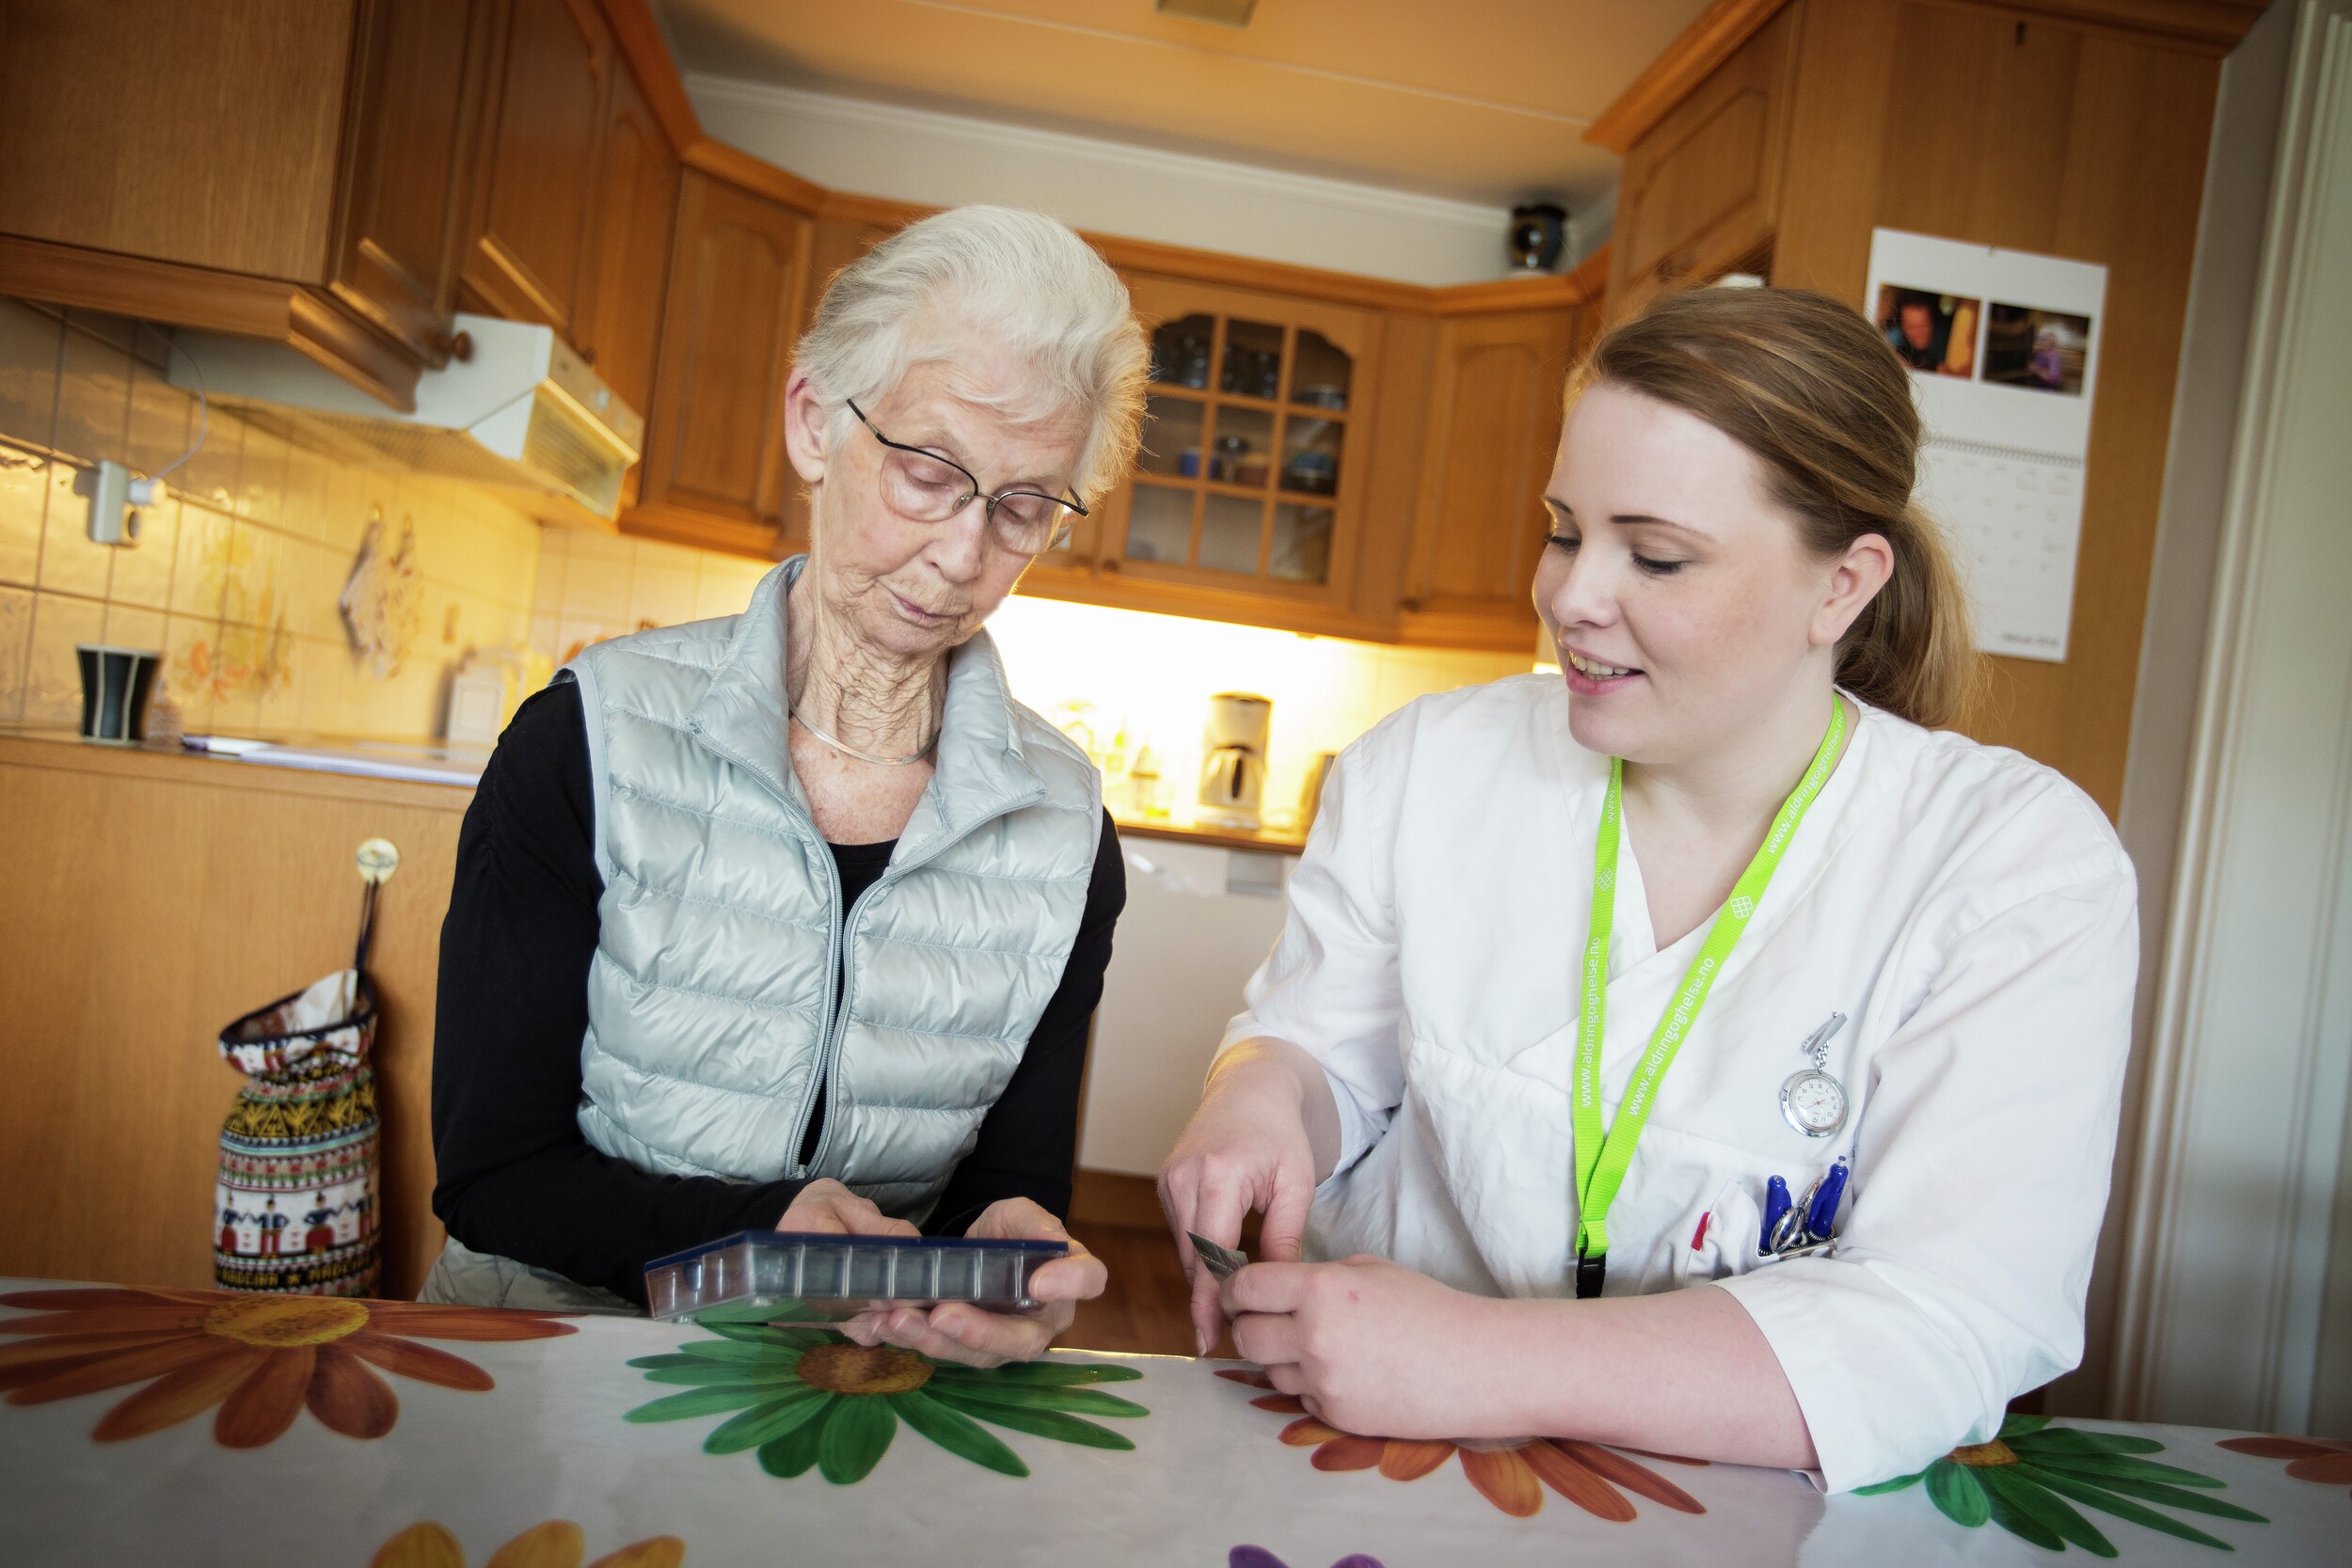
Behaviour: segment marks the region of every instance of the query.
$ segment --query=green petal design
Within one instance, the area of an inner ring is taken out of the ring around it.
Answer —
[[[838,1396],[819,1435],[818,1454],[819,1467],[826,1480],[835,1484],[850,1484],[861,1481],[870,1473],[890,1446],[898,1421],[887,1399],[869,1395]]]
[[[1979,1477],[1995,1505],[1996,1516],[2002,1504],[2032,1521],[2063,1542],[2077,1545],[2098,1557],[2113,1558],[2119,1555],[2116,1547],[2090,1522],[2062,1497],[2040,1484],[2019,1465],[1988,1468]]]
[[[1939,1460],[1930,1466],[1926,1474],[1926,1490],[1937,1508],[1954,1522],[1968,1528],[1979,1528],[1992,1514],[1986,1493],[1972,1471],[1948,1460]]]
[[[2008,1413],[1997,1434],[1998,1441],[2010,1442],[2015,1438],[2039,1433],[2049,1425],[2050,1417]]]
[[[2082,1476],[2075,1470],[2058,1471],[2056,1466],[2044,1466],[2056,1472],[2078,1476],[2089,1484],[2119,1494],[2191,1512],[2253,1523],[2268,1523],[2266,1517],[2205,1495],[2161,1483],[2128,1478],[2106,1476]]]
[[[828,1423],[815,1415],[791,1431],[760,1446],[757,1451],[758,1462],[769,1474],[785,1479],[796,1478],[804,1473],[818,1462],[822,1431]],[[827,1403],[840,1401],[840,1397],[828,1395]],[[825,1407],[820,1404],[818,1411],[820,1417]]]
[[[2223,1481],[2181,1467],[2127,1455],[2103,1454],[2080,1454],[2061,1451],[2033,1450],[2020,1452],[2020,1457],[2047,1467],[2063,1469],[2072,1473],[2102,1479],[2115,1478],[2212,1489],[2222,1488]]]
[[[910,1390],[886,1395],[893,1408],[911,1429],[947,1450],[982,1466],[1016,1478],[1026,1478],[1031,1472],[1025,1463],[1004,1443],[969,1418],[920,1390]]]
[[[723,1324],[760,1327],[775,1323],[821,1323],[831,1321],[799,1302],[789,1300],[767,1305],[740,1304],[712,1308],[695,1315],[693,1320],[698,1325],[723,1332]]]
[[[752,1343],[723,1339],[692,1341],[681,1346],[681,1353],[695,1359],[743,1366],[772,1367],[787,1370],[796,1367],[803,1353],[800,1349],[770,1343]]]
[[[2006,1484],[1990,1480],[1996,1470],[1989,1469],[1975,1475],[1987,1499],[1991,1519],[2001,1528],[2046,1550],[2063,1552],[2064,1541],[2057,1531],[2039,1518],[2018,1507]]]
[[[1009,1429],[1062,1441],[1106,1449],[1132,1450],[1135,1443],[1122,1435],[1081,1418],[1054,1411],[998,1404],[974,1399],[959,1388],[951,1393],[944,1391],[937,1397],[974,1418]]]
[[[1010,1364],[991,1370],[953,1365],[938,1366],[933,1380],[994,1386],[1020,1385],[1049,1386],[1068,1386],[1138,1380],[1144,1375],[1138,1369],[1113,1364],[1077,1364],[1043,1360]]]
[[[699,1358],[678,1354],[664,1354],[633,1358],[626,1364],[631,1368],[644,1369],[671,1369],[698,1364]]]
[[[2098,1433],[2068,1428],[2059,1428],[2029,1434],[2011,1446],[2020,1453],[2146,1454],[2161,1451],[2164,1445],[2157,1440],[2122,1433]]]
[[[2078,1479],[2049,1471],[2035,1471],[2035,1479],[2054,1492],[2126,1521],[2185,1540],[2226,1551],[2234,1549],[2230,1544],[2188,1525]]]
[[[773,1386],[739,1384],[696,1388],[653,1401],[625,1413],[624,1419],[637,1424],[668,1421],[737,1410],[766,1402],[776,1395]]]
[[[821,1410],[826,1397],[821,1390],[804,1386],[738,1414],[713,1431],[705,1440],[704,1451],[714,1454],[739,1452],[771,1442],[815,1418]]]
[[[1866,1486],[1853,1488],[1853,1496],[1876,1496],[1889,1494],[1909,1488],[1921,1481],[1926,1472],[1922,1471]]]
[[[984,1402],[992,1405],[1060,1411],[1068,1414],[1130,1418],[1150,1414],[1147,1408],[1123,1398],[1091,1389],[1073,1387],[1026,1387],[1016,1385],[976,1385],[956,1383],[941,1392],[956,1402]]]
[[[790,1368],[769,1372],[760,1369],[715,1362],[689,1356],[687,1366],[657,1369],[644,1373],[649,1382],[693,1386],[739,1385],[778,1388],[795,1386],[799,1380]]]

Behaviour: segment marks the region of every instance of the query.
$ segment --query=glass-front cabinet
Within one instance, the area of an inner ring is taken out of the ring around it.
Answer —
[[[1083,574],[1132,603],[1139,591],[1175,611],[1314,629],[1332,612],[1344,613],[1359,529],[1378,323],[1374,314],[1310,300],[1133,276],[1128,281],[1152,345],[1147,409],[1135,475],[1097,510],[1096,527],[1079,530],[1068,549],[1040,563],[1044,592]]]

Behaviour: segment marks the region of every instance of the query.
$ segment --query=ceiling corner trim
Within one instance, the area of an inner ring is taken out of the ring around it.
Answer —
[[[1623,155],[1676,104],[1776,15],[1790,0],[1714,0],[1583,133],[1583,141]]]

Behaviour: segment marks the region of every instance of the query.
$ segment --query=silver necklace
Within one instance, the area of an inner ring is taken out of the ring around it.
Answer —
[[[902,767],[912,765],[930,755],[936,746],[939,738],[939,729],[935,728],[932,737],[915,752],[897,758],[876,755],[850,746],[826,732],[788,706],[787,711],[790,718],[823,744],[846,755],[871,765],[884,767]]]

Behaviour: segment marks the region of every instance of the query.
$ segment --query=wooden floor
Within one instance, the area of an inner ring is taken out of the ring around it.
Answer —
[[[1197,1348],[1188,1314],[1186,1284],[1169,1233],[1164,1227],[1147,1227],[1081,1221],[1072,1224],[1072,1233],[1106,1264],[1110,1277],[1104,1296],[1080,1305],[1073,1327],[1056,1341],[1063,1347],[1113,1352],[1192,1355]],[[1215,1354],[1234,1355],[1228,1335]]]

